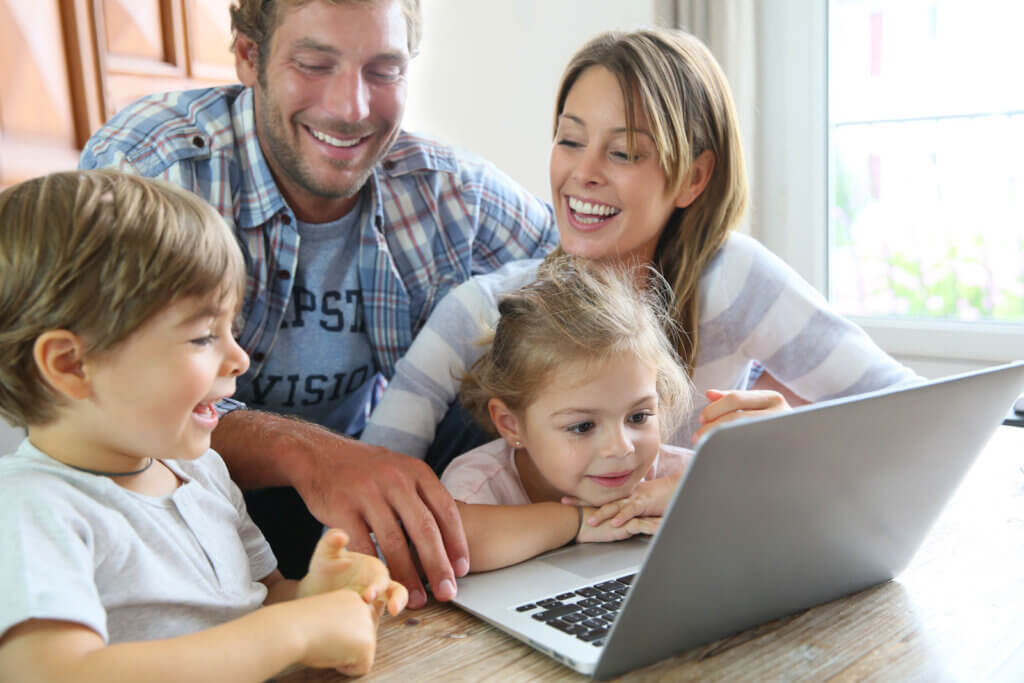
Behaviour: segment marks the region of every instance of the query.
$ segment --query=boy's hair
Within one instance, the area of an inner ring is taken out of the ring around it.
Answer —
[[[632,354],[657,371],[658,415],[663,437],[670,436],[692,404],[692,385],[679,360],[666,330],[674,329],[666,310],[671,291],[652,269],[642,287],[637,283],[643,274],[623,265],[612,265],[565,255],[547,259],[542,265],[537,280],[505,296],[499,304],[499,318],[490,347],[463,378],[460,397],[467,410],[491,433],[496,433],[489,417],[488,400],[499,397],[511,410],[520,414],[550,382],[556,372],[569,364],[581,363],[585,374],[596,371],[610,358],[621,353]]]
[[[101,354],[114,348],[154,315],[176,300],[193,297],[242,296],[246,264],[234,234],[214,209],[198,197],[168,183],[107,170],[56,173],[17,184],[0,193],[0,415],[15,426],[41,425],[53,420],[62,401],[41,376],[34,359],[34,341],[47,330],[68,329],[83,339],[87,354]]]
[[[272,38],[281,20],[282,12],[302,7],[313,0],[238,0],[230,6],[231,25],[234,43],[239,33],[245,35],[257,45],[257,55],[258,75],[261,86],[266,87],[265,76],[266,60],[269,55]],[[410,56],[415,56],[418,52],[422,29],[422,22],[420,0],[400,0],[406,24],[407,34],[407,45]],[[383,0],[326,0],[333,5],[367,5],[378,4]]]
[[[747,205],[748,189],[739,127],[729,84],[714,56],[699,39],[681,30],[659,28],[627,32],[609,32],[598,35],[577,51],[564,71],[556,96],[555,131],[572,86],[587,69],[598,65],[616,76],[625,106],[628,145],[632,153],[635,142],[639,106],[646,118],[659,155],[659,163],[667,179],[665,194],[676,194],[688,178],[693,161],[707,149],[714,154],[714,168],[707,186],[688,208],[675,210],[661,233],[653,263],[675,292],[671,312],[685,334],[679,336],[677,350],[688,370],[695,368],[699,339],[698,285],[705,266],[741,219]]]

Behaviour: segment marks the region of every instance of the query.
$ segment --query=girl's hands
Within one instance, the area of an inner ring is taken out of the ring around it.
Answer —
[[[307,575],[298,584],[298,598],[339,590],[351,590],[360,596],[364,602],[373,606],[378,616],[386,608],[391,615],[396,615],[406,606],[409,594],[403,585],[391,580],[388,570],[378,558],[346,550],[349,538],[345,532],[339,529],[331,529],[324,534],[316,546]]]
[[[696,432],[693,437],[693,443],[697,443],[702,436],[716,426],[739,419],[782,412],[791,410],[791,406],[780,392],[769,390],[739,390],[721,391],[712,389],[705,392],[711,403],[702,410],[699,417],[702,426]]]
[[[613,528],[619,528],[636,518],[660,518],[664,513],[681,478],[680,474],[640,482],[629,496],[605,504],[597,509],[585,508],[585,517],[583,527],[597,527],[607,523]],[[574,497],[563,497],[561,502],[576,505],[580,503]]]
[[[597,512],[596,508],[583,508],[584,522],[580,528],[575,539],[577,543],[611,542],[626,539],[638,534],[654,535],[661,521],[661,517],[633,517],[618,525],[613,525],[609,520],[593,525],[587,523],[587,516]]]

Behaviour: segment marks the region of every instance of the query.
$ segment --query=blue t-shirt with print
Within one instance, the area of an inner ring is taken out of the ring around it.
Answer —
[[[255,409],[296,416],[344,434],[359,435],[366,422],[376,371],[364,316],[358,272],[359,227],[365,202],[362,197],[354,209],[337,221],[324,224],[297,224],[300,240],[298,265],[289,301],[280,330],[261,373],[253,378],[249,373],[239,379],[235,398]]]

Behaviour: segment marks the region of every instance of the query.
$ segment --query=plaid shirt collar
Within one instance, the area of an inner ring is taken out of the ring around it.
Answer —
[[[256,133],[253,90],[246,87],[231,105],[231,115],[236,141],[243,141],[238,146],[239,162],[240,168],[249,170],[240,174],[240,191],[237,196],[236,218],[238,226],[245,229],[257,229],[269,222],[278,212],[289,209],[284,199],[280,193],[264,156]]]

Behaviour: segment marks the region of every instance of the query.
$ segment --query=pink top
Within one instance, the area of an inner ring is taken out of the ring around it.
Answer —
[[[520,479],[514,460],[514,449],[501,438],[474,449],[454,459],[444,472],[440,480],[454,499],[471,504],[487,504],[514,505],[531,503]],[[684,448],[663,444],[648,473],[644,479],[654,479],[685,472],[694,452]]]

